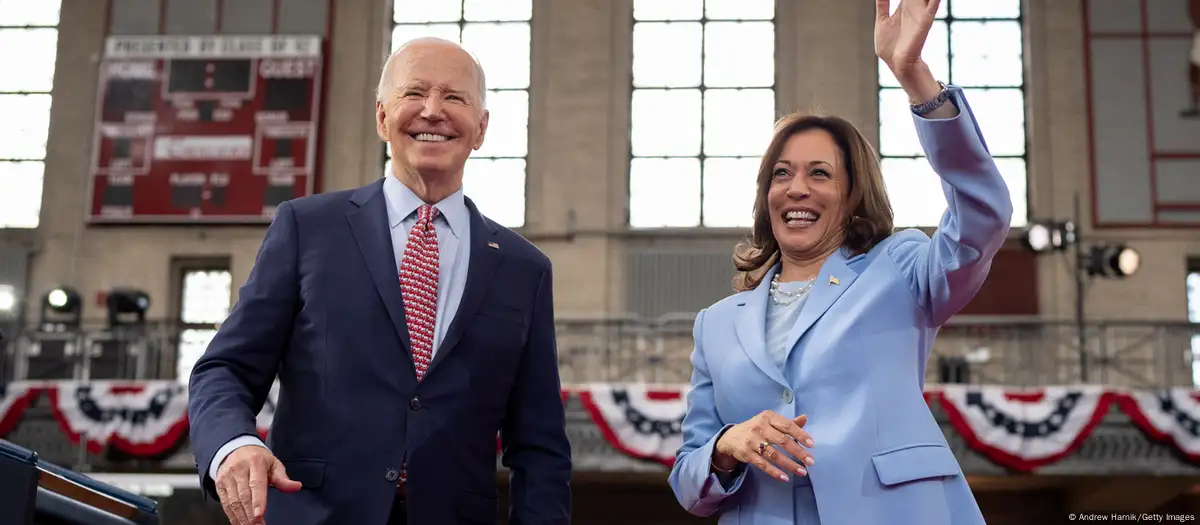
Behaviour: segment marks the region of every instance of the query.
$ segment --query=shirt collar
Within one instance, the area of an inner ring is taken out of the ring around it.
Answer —
[[[414,215],[419,207],[425,203],[414,192],[395,177],[389,162],[383,185],[383,191],[387,204],[388,219],[390,228],[396,228],[406,219]],[[434,205],[449,226],[452,233],[456,238],[460,238],[460,233],[464,231],[469,217],[462,188],[458,190]]]

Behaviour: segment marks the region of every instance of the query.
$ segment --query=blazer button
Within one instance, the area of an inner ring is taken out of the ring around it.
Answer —
[[[390,468],[386,470],[385,476],[385,480],[389,482],[395,482],[399,477],[399,472],[395,469]]]
[[[793,400],[793,393],[789,390],[784,390],[782,394],[782,399],[785,404],[790,404]]]
[[[419,397],[415,396],[409,399],[409,407],[414,411],[420,410],[422,406]]]

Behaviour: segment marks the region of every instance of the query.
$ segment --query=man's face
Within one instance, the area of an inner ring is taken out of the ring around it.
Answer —
[[[471,151],[479,149],[483,143],[488,121],[479,90],[480,82],[475,63],[462,49],[446,43],[424,42],[411,44],[394,59],[391,69],[384,74],[390,75],[390,91],[382,94],[382,102],[377,103],[377,133],[390,144],[397,169],[412,172],[423,177],[456,177],[461,181],[463,169]]]

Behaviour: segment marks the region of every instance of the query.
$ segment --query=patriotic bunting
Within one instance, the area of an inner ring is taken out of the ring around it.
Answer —
[[[1013,471],[1029,472],[1069,456],[1085,441],[1115,403],[1150,439],[1171,445],[1191,461],[1200,461],[1200,391],[1192,389],[1127,390],[1085,385],[1027,389],[983,385],[939,385],[926,389],[926,401],[939,403],[950,425],[974,451]],[[14,430],[29,403],[38,395],[46,395],[56,420],[72,443],[84,442],[91,453],[101,453],[107,446],[136,457],[151,457],[172,451],[187,435],[187,389],[174,381],[55,381],[0,384],[0,437]],[[562,398],[577,397],[606,441],[621,454],[670,466],[682,441],[681,425],[687,408],[687,385],[590,384],[564,390]],[[280,392],[275,384],[256,420],[260,435],[264,437],[271,424]]]

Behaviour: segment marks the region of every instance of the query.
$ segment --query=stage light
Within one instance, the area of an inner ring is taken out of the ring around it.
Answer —
[[[108,319],[109,327],[132,324],[144,324],[146,312],[150,305],[150,298],[148,294],[139,290],[127,288],[113,288],[108,292],[106,303],[108,311]],[[132,315],[133,319],[127,323],[126,316]]]
[[[49,291],[43,296],[41,304],[41,325],[43,330],[54,331],[66,326],[78,327],[81,321],[83,304],[82,297],[77,290],[68,286],[59,286]]]
[[[12,314],[15,310],[17,300],[15,287],[11,285],[6,285],[0,284],[0,317],[5,317]]]
[[[1062,251],[1077,241],[1075,224],[1069,221],[1065,222],[1047,221],[1043,222],[1036,222],[1027,227],[1023,240],[1025,247],[1036,253],[1051,251]]]
[[[1100,245],[1092,247],[1085,259],[1085,270],[1089,276],[1095,276],[1125,278],[1135,273],[1140,269],[1140,253],[1133,249],[1121,244],[1115,245]]]

